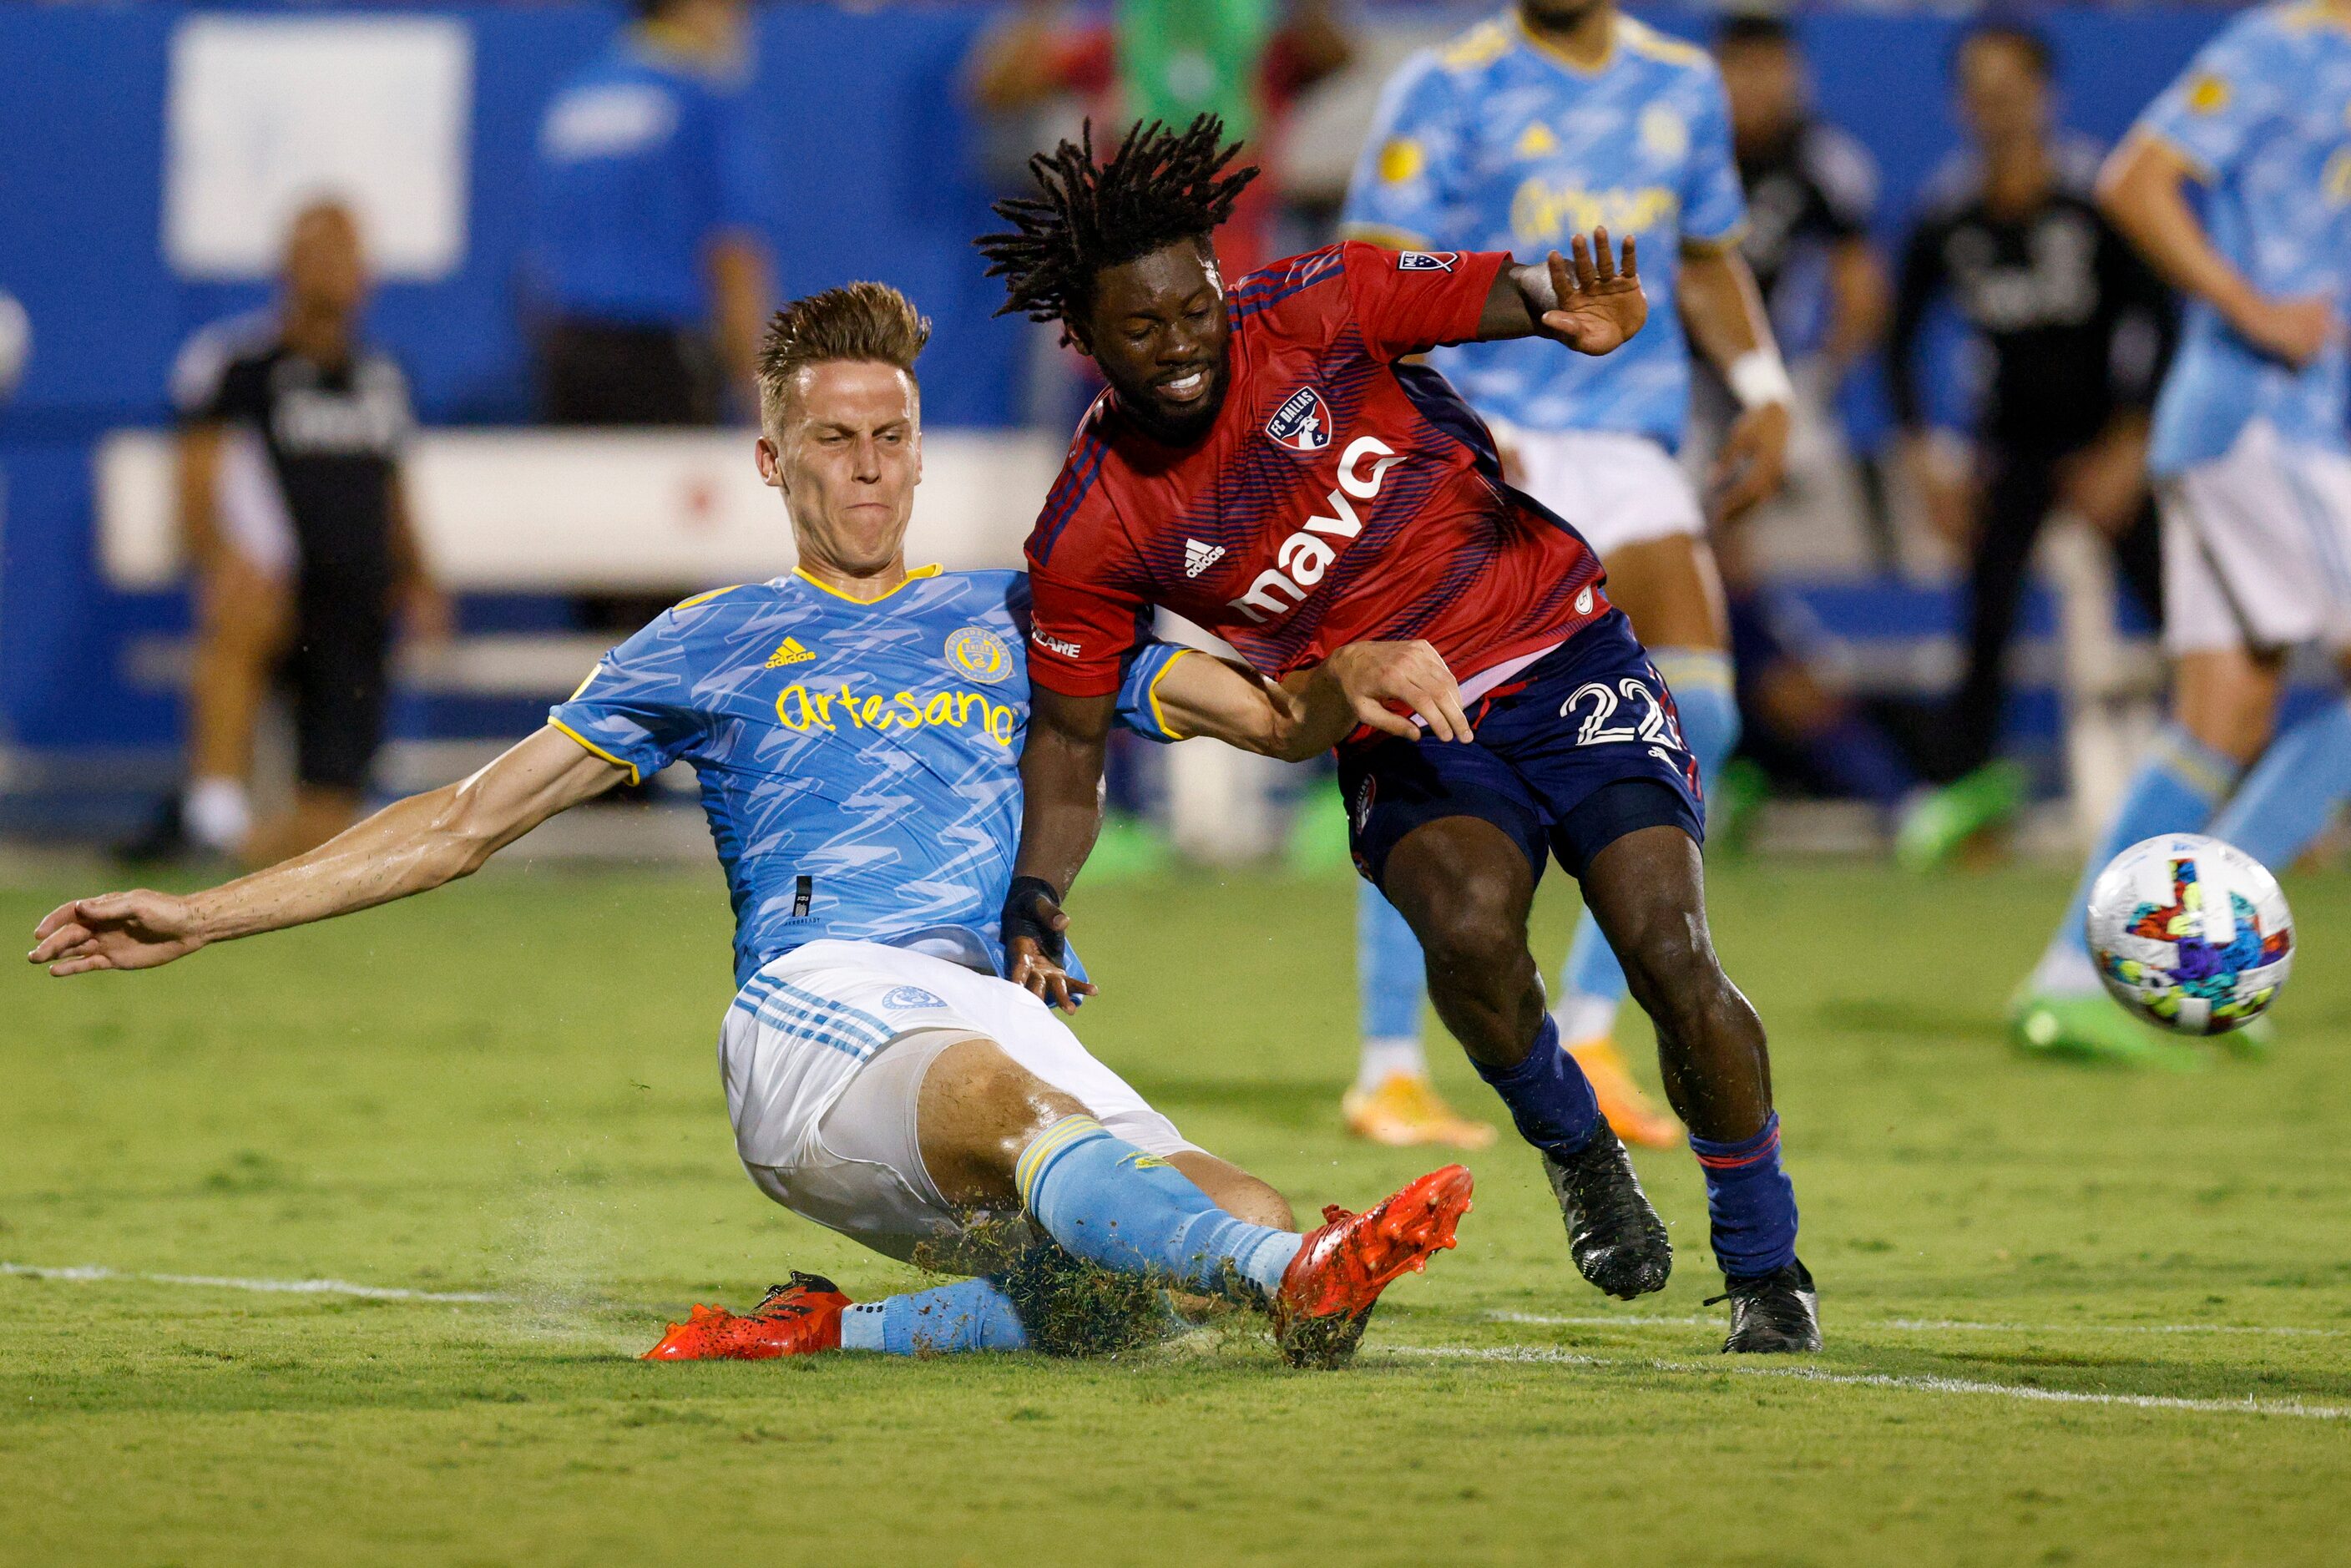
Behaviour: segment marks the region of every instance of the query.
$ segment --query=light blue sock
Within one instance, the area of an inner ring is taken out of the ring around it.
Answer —
[[[1426,1075],[1426,1065],[1421,1041],[1421,1020],[1426,997],[1426,966],[1422,949],[1409,925],[1384,896],[1367,881],[1359,884],[1357,931],[1357,965],[1362,1047],[1356,1086],[1369,1092],[1395,1071]]]
[[[2121,850],[2163,833],[2201,831],[2218,804],[2228,796],[2241,770],[2234,760],[2203,745],[2177,725],[2169,725],[2159,734],[2131,782],[2105,831],[2089,855],[2078,883],[2034,976],[2034,986],[2043,990],[2074,994],[2097,990],[2098,981],[2089,956],[2084,925],[2090,891],[2097,876]]]
[[[1740,730],[1730,658],[1727,653],[1700,647],[1651,650],[1651,661],[1664,677],[1677,706],[1683,739],[1698,763],[1702,787],[1710,795],[1720,768],[1735,749]],[[1588,909],[1579,918],[1561,982],[1562,1001],[1555,1010],[1570,1044],[1609,1034],[1627,989],[1622,967]]]
[[[2206,831],[2253,856],[2274,872],[2288,869],[2324,829],[2341,802],[2351,794],[2351,702],[2339,702],[2297,724],[2274,740]]]
[[[1058,1122],[1026,1148],[1016,1166],[1016,1181],[1025,1206],[1042,1228],[1071,1254],[1117,1271],[1173,1279],[1207,1293],[1235,1295],[1235,1277],[1270,1297],[1302,1242],[1301,1235],[1248,1223],[1227,1213],[1172,1165],[1110,1134],[1092,1117],[1077,1115]]]
[[[841,1348],[904,1355],[987,1351],[1016,1351],[1029,1347],[1029,1336],[1009,1300],[989,1280],[971,1279],[935,1288],[850,1306],[842,1315]]]

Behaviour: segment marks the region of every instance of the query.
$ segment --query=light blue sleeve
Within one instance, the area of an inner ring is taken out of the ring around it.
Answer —
[[[2274,57],[2273,36],[2265,15],[2256,13],[2239,19],[2199,52],[2189,67],[2142,114],[2137,126],[2179,149],[2210,179],[2227,175],[2243,155],[2260,127],[2279,110],[2293,84],[2283,79]]]
[[[692,703],[693,674],[678,611],[665,612],[601,659],[571,697],[549,709],[549,722],[590,750],[631,771],[631,783],[642,782],[681,756],[702,732],[704,722]]]
[[[1130,654],[1123,667],[1117,699],[1115,721],[1148,739],[1164,744],[1186,738],[1169,726],[1155,695],[1158,682],[1179,657],[1196,651],[1162,642],[1149,642]]]
[[[1443,248],[1470,244],[1459,197],[1468,142],[1457,83],[1435,53],[1426,53],[1411,61],[1384,89],[1370,134],[1358,159],[1341,215],[1343,235],[1400,249]]]
[[[1746,225],[1746,211],[1742,188],[1733,152],[1727,97],[1719,76],[1709,64],[1698,86],[1689,131],[1689,151],[1681,193],[1681,236],[1707,243],[1733,239]]]

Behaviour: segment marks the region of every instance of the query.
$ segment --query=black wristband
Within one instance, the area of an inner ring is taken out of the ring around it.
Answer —
[[[1048,881],[1036,876],[1016,876],[1011,882],[1001,914],[1001,940],[1008,949],[1017,937],[1025,936],[1036,942],[1041,953],[1057,966],[1066,962],[1066,944],[1062,935],[1047,925],[1047,916],[1060,906],[1061,895]]]

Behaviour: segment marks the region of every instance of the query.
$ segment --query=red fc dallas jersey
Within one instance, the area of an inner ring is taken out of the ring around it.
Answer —
[[[1164,606],[1225,638],[1259,672],[1275,676],[1312,664],[1351,641],[1426,638],[1460,680],[1560,643],[1607,611],[1597,558],[1570,526],[1503,483],[1491,435],[1440,374],[1402,358],[1472,338],[1504,253],[1402,253],[1346,242],[1247,275],[1229,293],[1230,370],[1227,398],[1208,434],[1190,449],[1166,447],[1137,430],[1108,392],[1088,412],[1026,547],[1034,601],[1029,674],[1035,684],[1072,697],[1109,695],[1119,687],[1122,657],[1147,633],[1152,606]]]

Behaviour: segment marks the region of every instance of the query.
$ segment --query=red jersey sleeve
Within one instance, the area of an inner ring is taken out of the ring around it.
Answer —
[[[1473,339],[1495,277],[1511,259],[1508,252],[1398,251],[1352,240],[1341,247],[1352,313],[1368,348],[1380,358],[1396,359]]]
[[[1133,586],[1132,552],[1100,480],[1107,444],[1093,431],[1092,416],[1074,444],[1025,547],[1032,597],[1028,665],[1031,684],[1067,696],[1090,697],[1114,694],[1121,685],[1123,658],[1147,637],[1153,608]]]

